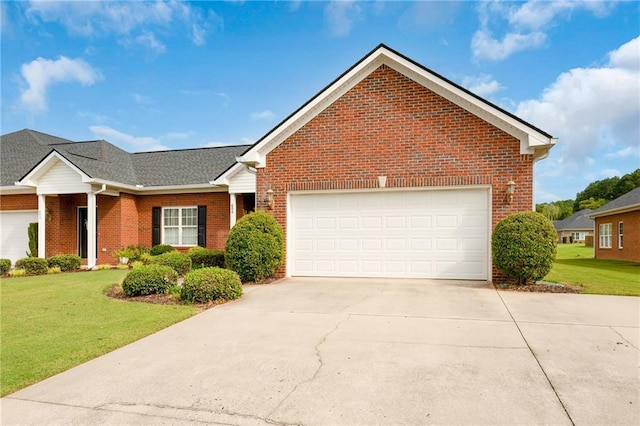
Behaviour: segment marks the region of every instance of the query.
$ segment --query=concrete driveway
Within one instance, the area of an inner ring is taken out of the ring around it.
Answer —
[[[247,287],[241,300],[211,309],[151,336],[2,399],[2,425],[15,424],[332,424],[640,424],[640,299],[628,297],[498,292],[485,283],[456,281],[296,278],[269,285]]]

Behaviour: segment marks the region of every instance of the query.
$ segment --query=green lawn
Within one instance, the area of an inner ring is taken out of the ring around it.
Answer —
[[[109,298],[103,294],[105,290],[124,278],[126,271],[118,270],[103,270],[30,277],[0,279],[0,307],[1,311],[0,334],[0,392],[2,396],[39,381],[132,342],[191,316],[198,311],[194,307],[182,305],[159,305],[131,302]]]
[[[546,281],[569,284],[582,288],[582,293],[595,294],[623,295],[640,296],[640,263],[620,261],[594,259],[594,247],[586,247],[582,244],[559,244],[556,260],[549,274],[545,277]]]

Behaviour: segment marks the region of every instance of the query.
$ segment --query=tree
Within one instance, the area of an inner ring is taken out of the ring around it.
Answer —
[[[602,198],[596,199],[592,197],[588,198],[590,199],[583,200],[579,202],[579,210],[586,209],[590,209],[594,210],[602,206],[608,202],[608,200]]]
[[[590,183],[585,189],[577,194],[573,207],[574,211],[578,211],[582,208],[594,208],[592,207],[580,207],[581,202],[592,198],[596,203],[586,203],[583,205],[595,205],[601,200],[610,201],[617,198],[626,193],[640,186],[640,168],[621,177],[613,177],[604,179]]]
[[[617,198],[634,189],[640,186],[640,169],[638,169],[633,172],[623,175],[613,189],[613,199]]]
[[[574,200],[568,199],[570,200],[564,200],[556,201],[548,203],[540,203],[536,205],[536,212],[540,213],[552,221],[565,219],[573,214],[573,206]]]

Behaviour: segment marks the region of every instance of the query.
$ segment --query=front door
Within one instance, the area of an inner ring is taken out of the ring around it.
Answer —
[[[77,223],[78,225],[78,254],[81,258],[86,259],[88,254],[87,246],[88,236],[87,230],[88,230],[87,222],[88,220],[88,211],[87,207],[78,207],[78,211],[77,215],[78,219]],[[96,254],[98,245],[97,242],[97,234],[96,237]],[[96,218],[97,216],[97,208],[96,210]]]

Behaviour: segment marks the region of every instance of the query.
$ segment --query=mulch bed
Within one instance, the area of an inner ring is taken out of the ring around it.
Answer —
[[[580,289],[568,285],[562,284],[543,282],[538,282],[534,284],[521,285],[513,284],[495,284],[496,288],[500,290],[510,291],[531,292],[558,293],[570,293],[575,294],[580,293]]]
[[[211,301],[207,303],[190,303],[182,301],[174,295],[168,294],[155,294],[140,296],[135,296],[129,297],[124,294],[120,285],[114,285],[105,292],[105,295],[112,298],[133,302],[168,305],[188,305],[193,306],[200,310],[205,310],[227,302],[226,300]]]

